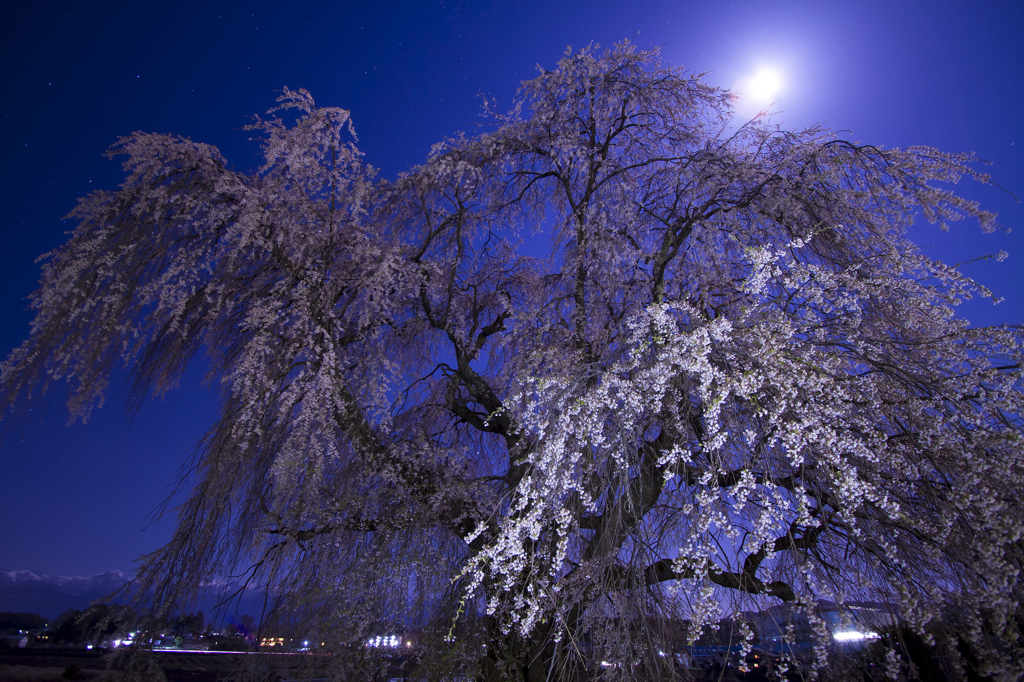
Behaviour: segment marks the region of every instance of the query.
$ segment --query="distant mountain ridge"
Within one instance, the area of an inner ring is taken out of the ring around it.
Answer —
[[[0,611],[36,613],[52,620],[68,609],[86,610],[91,602],[109,595],[133,580],[118,570],[87,577],[77,576],[51,576],[26,570],[0,571]],[[241,613],[258,614],[263,613],[266,594],[261,588],[250,588],[228,605],[217,610],[218,605],[241,588],[242,584],[235,580],[212,580],[204,584],[199,600],[188,610],[203,610],[209,619],[215,612],[222,618],[228,619]]]
[[[51,576],[26,570],[0,571],[0,611],[36,613],[51,619],[68,609],[86,609],[92,601],[107,596],[132,580],[118,570],[86,577],[78,576]]]

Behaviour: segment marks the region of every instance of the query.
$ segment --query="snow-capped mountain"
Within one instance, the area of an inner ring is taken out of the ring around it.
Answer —
[[[13,571],[0,571],[0,611],[37,613],[51,619],[68,609],[86,609],[92,601],[108,595],[131,581],[119,570],[87,577],[50,576],[25,570]]]
[[[68,609],[86,610],[92,601],[107,596],[129,583],[131,579],[118,570],[87,577],[51,576],[24,570],[0,571],[0,611],[37,613],[51,620]],[[258,587],[251,587],[225,605],[221,604],[237,592],[243,585],[236,580],[214,580],[204,584],[199,599],[186,610],[203,610],[209,618],[214,612],[224,617],[245,613],[259,613],[263,611],[266,593]]]

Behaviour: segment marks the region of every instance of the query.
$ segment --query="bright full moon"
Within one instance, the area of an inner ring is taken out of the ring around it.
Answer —
[[[733,91],[739,95],[738,110],[744,113],[752,113],[757,110],[774,103],[778,95],[783,90],[783,83],[781,75],[777,70],[767,67],[762,67],[750,76],[742,79],[734,86]]]
[[[754,76],[750,78],[747,89],[745,93],[753,99],[760,101],[769,101],[781,90],[782,82],[781,77],[775,70],[764,68],[758,71]]]

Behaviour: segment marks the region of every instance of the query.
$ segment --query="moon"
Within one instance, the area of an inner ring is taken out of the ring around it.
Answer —
[[[739,96],[739,109],[747,111],[760,109],[775,103],[778,95],[783,91],[784,85],[782,75],[777,69],[765,66],[759,68],[751,75],[741,79],[733,89]]]
[[[748,93],[751,98],[762,101],[769,101],[782,89],[782,79],[779,73],[773,69],[767,68],[761,68],[750,79],[748,87]]]

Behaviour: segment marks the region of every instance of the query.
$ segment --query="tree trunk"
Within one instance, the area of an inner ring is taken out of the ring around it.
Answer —
[[[479,678],[484,682],[553,682],[560,679],[556,674],[549,677],[549,670],[553,661],[555,648],[548,640],[549,627],[539,627],[529,639],[525,639],[515,632],[506,635],[502,633],[496,619],[488,616],[487,623],[488,642],[486,655],[481,659]]]

